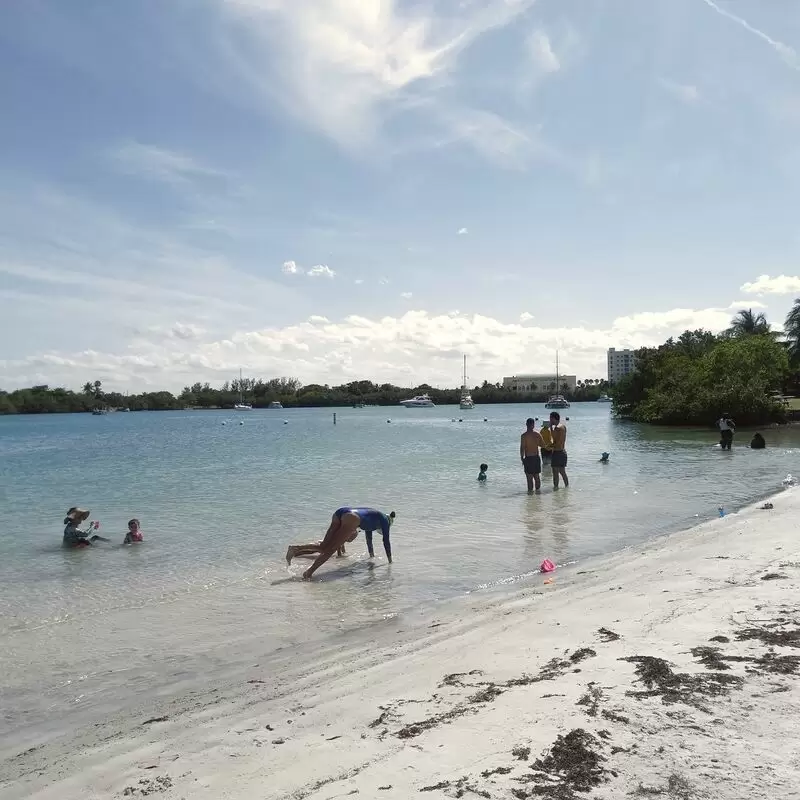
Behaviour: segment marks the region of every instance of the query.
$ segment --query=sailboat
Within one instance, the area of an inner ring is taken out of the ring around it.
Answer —
[[[570,404],[562,394],[558,393],[560,386],[559,366],[558,357],[558,350],[556,353],[556,382],[555,382],[557,394],[552,395],[545,404],[545,408],[550,409],[566,409],[570,408]]]
[[[235,410],[252,410],[252,405],[244,403],[242,371],[240,367],[239,395],[239,402],[233,406]]]
[[[463,377],[461,389],[460,403],[459,404],[461,410],[469,410],[474,409],[475,405],[467,386],[466,362],[468,358],[464,355]]]

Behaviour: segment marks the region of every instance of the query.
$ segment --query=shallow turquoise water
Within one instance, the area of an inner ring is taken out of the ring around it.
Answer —
[[[74,703],[103,703],[124,685],[129,691],[221,668],[257,638],[260,651],[268,652],[531,573],[545,557],[562,564],[624,547],[715,515],[720,504],[729,510],[777,489],[787,473],[800,473],[800,431],[766,431],[768,449],[750,452],[743,433],[731,454],[714,449],[715,433],[648,428],[612,421],[608,405],[579,403],[567,412],[570,490],[554,493],[547,478],[541,496],[528,496],[518,457],[518,441],[527,415],[546,416],[543,406],[486,406],[464,413],[455,408],[339,409],[334,427],[330,410],[158,413],[0,418],[0,507],[7,531],[0,539],[0,668],[8,681],[9,728]],[[394,564],[366,561],[363,539],[352,544],[347,560],[332,560],[312,586],[295,579],[309,562],[299,559],[289,572],[282,559],[288,543],[319,540],[335,507],[349,503],[372,505],[399,513],[393,532]],[[88,506],[115,544],[67,552],[60,547],[63,514],[70,505]],[[119,547],[130,516],[142,520],[144,546]],[[487,485],[475,481],[481,460],[490,465]],[[603,449],[611,453],[610,465],[597,463]]]

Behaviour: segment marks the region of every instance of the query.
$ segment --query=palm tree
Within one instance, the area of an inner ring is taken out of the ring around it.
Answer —
[[[789,350],[792,357],[796,357],[800,356],[800,298],[797,298],[792,308],[787,315],[785,320],[784,327],[786,337],[789,343]]]
[[[732,318],[730,327],[724,332],[731,337],[738,337],[754,335],[773,335],[769,324],[763,312],[755,314],[752,309],[742,309]]]

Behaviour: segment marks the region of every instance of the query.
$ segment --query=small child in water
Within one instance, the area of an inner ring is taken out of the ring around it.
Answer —
[[[486,473],[488,469],[488,465],[484,463],[480,465],[480,471],[477,480],[480,482],[484,482],[488,479]]]
[[[127,545],[128,544],[142,542],[143,540],[143,536],[140,527],[140,523],[138,519],[134,518],[129,521],[128,526],[128,532],[126,535],[123,543]]]

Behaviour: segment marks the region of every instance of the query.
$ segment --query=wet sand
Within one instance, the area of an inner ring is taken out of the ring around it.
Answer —
[[[166,695],[58,735],[43,728],[38,740],[1,742],[0,794],[8,800],[111,797],[308,799],[442,797],[527,798],[619,797],[712,798],[797,797],[800,784],[800,756],[795,745],[800,731],[800,543],[797,531],[800,489],[776,495],[772,511],[754,507],[634,549],[542,577],[506,596],[477,595],[439,607],[434,618],[398,619],[332,645],[282,652],[218,684]]]

